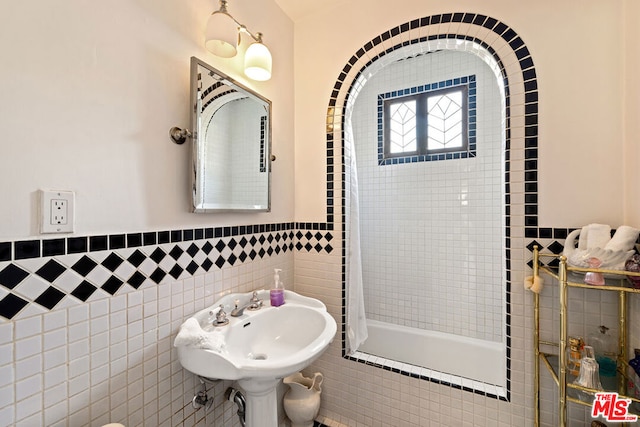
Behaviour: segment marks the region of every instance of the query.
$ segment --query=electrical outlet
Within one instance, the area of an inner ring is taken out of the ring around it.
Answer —
[[[66,199],[51,199],[51,212],[50,223],[54,225],[66,225],[68,221],[68,204]]]
[[[74,230],[74,193],[71,191],[45,190],[41,190],[41,211],[40,215],[41,221],[41,233],[72,233]]]

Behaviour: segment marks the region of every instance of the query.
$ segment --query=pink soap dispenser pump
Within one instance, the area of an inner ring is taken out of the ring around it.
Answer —
[[[276,307],[283,305],[285,303],[284,294],[284,287],[280,279],[280,275],[281,269],[274,269],[274,287],[270,291],[270,300],[271,306]]]

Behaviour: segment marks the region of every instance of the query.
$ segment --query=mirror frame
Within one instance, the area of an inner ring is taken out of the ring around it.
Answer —
[[[192,152],[191,159],[191,212],[196,213],[239,212],[271,212],[271,163],[273,159],[271,152],[272,138],[271,134],[272,112],[272,105],[271,101],[245,86],[239,83],[224,73],[195,57],[191,57],[190,100],[190,120],[192,132],[191,145]],[[232,208],[218,207],[205,207],[204,195],[200,187],[199,180],[204,171],[202,164],[203,153],[201,153],[202,142],[200,138],[206,135],[201,135],[199,126],[201,115],[198,106],[201,89],[201,83],[199,71],[200,67],[219,76],[219,80],[228,86],[247,95],[247,96],[265,104],[267,119],[267,124],[264,136],[265,142],[264,155],[267,177],[267,196],[266,205],[256,205],[257,207]]]

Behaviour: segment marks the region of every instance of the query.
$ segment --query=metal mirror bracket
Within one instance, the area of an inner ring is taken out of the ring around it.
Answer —
[[[169,132],[170,137],[175,144],[181,145],[185,143],[187,139],[192,137],[193,135],[191,131],[187,129],[182,129],[178,127],[172,127]]]

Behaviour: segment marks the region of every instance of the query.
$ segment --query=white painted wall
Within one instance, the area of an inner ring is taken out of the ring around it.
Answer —
[[[624,109],[625,121],[624,132],[625,150],[624,154],[625,164],[625,221],[632,224],[640,224],[640,176],[640,170],[638,166],[640,158],[640,83],[637,77],[640,72],[640,44],[636,43],[640,34],[640,30],[635,19],[640,13],[640,2],[629,0],[624,0],[624,26],[626,36],[623,41],[625,50],[624,61],[624,81],[625,85],[624,96]]]
[[[201,0],[186,2],[178,0],[120,0],[100,3],[75,0],[54,2],[27,0],[20,2],[1,2],[0,11],[4,23],[0,31],[0,51],[4,52],[0,70],[0,176],[2,200],[0,204],[0,240],[38,235],[36,192],[40,187],[76,191],[76,235],[151,230],[200,225],[231,225],[291,221],[293,209],[293,94],[292,22],[272,0],[261,1],[259,7],[248,1],[230,2],[229,11],[253,31],[261,31],[274,57],[273,78],[267,82],[252,82],[241,74],[241,56],[231,59],[216,58],[204,49],[204,28],[210,13],[218,7],[218,2]],[[273,153],[279,158],[273,167],[273,185],[272,212],[263,214],[217,214],[197,215],[189,213],[189,147],[174,145],[167,135],[171,126],[189,127],[189,65],[191,56],[197,57],[273,100]],[[244,50],[250,40],[243,37]]]

